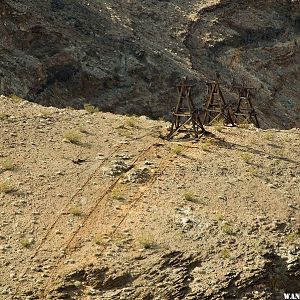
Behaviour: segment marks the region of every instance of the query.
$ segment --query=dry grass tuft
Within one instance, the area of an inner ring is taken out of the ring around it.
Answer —
[[[75,206],[71,208],[70,207],[69,213],[73,215],[74,216],[79,217],[83,215],[83,212],[81,207],[79,206]]]
[[[151,249],[156,247],[156,243],[154,237],[152,235],[148,234],[144,234],[138,238],[138,242],[142,245],[144,249]]]
[[[125,120],[125,125],[129,127],[134,128],[138,127],[137,125],[137,121],[138,121],[136,116],[127,116]]]
[[[0,193],[9,194],[9,193],[13,193],[16,189],[11,185],[7,182],[0,182]]]
[[[13,103],[18,104],[19,104],[24,101],[24,99],[14,94],[12,95],[10,95],[10,99],[11,99]]]
[[[10,171],[14,170],[16,166],[15,165],[12,159],[10,158],[4,158],[0,160],[0,172],[1,170],[6,171],[10,170]]]
[[[189,191],[185,191],[185,193],[183,195],[185,200],[192,202],[196,202],[196,198],[193,192]]]
[[[99,109],[91,104],[92,103],[85,103],[84,105],[84,109],[88,112],[92,114],[95,113],[99,112]]]
[[[242,156],[241,157],[244,162],[248,164],[249,164],[252,158],[252,155],[249,153],[244,153],[240,155]]]
[[[172,153],[177,154],[175,155],[179,155],[182,154],[183,148],[182,146],[178,145],[177,145],[171,149]]]
[[[234,233],[234,229],[231,225],[227,224],[225,224],[221,227],[223,232],[228,235],[233,235]]]
[[[64,139],[69,142],[73,144],[80,144],[81,142],[81,136],[80,132],[79,132],[76,130],[69,130],[64,133]]]
[[[22,239],[20,242],[23,248],[29,248],[31,244],[30,240],[25,238],[26,239]]]
[[[229,253],[228,249],[222,249],[219,253],[219,254],[221,258],[225,258],[225,259],[230,257],[230,253]]]

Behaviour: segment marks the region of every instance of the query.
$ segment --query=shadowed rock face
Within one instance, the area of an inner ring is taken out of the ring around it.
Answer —
[[[299,3],[295,1],[213,1],[200,3],[194,0],[154,1],[132,1],[128,3],[121,1],[81,1],[59,0],[45,1],[3,0],[0,5],[1,22],[0,33],[0,94],[15,94],[42,104],[62,107],[71,106],[77,108],[82,107],[83,103],[90,102],[104,110],[120,113],[144,114],[156,118],[161,116],[167,117],[176,100],[175,84],[185,75],[189,76],[197,86],[194,90],[194,97],[199,106],[203,101],[206,90],[203,81],[207,79],[214,79],[217,70],[223,79],[223,89],[228,100],[234,100],[237,96],[231,88],[231,83],[238,84],[245,83],[256,88],[256,103],[263,127],[274,127],[288,128],[300,125],[299,80],[299,48],[300,22]]]

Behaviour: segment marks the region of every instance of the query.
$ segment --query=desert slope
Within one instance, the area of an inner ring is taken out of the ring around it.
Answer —
[[[283,292],[299,292],[299,284],[300,158],[299,147],[300,133],[298,129],[285,130],[269,130],[216,127],[209,128],[213,135],[196,143],[179,138],[169,142],[160,138],[168,124],[143,117],[127,117],[100,112],[92,113],[82,110],[47,108],[16,98],[11,99],[1,96],[0,101],[1,132],[0,139],[0,262],[1,266],[0,299],[254,299],[282,299]]]

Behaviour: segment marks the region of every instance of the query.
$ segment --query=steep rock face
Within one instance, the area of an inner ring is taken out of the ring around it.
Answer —
[[[206,91],[204,81],[214,79],[216,70],[222,77],[224,91],[228,100],[236,100],[236,93],[231,89],[232,83],[239,84],[243,82],[256,88],[257,107],[264,127],[276,126],[287,128],[300,125],[299,116],[300,109],[299,98],[299,50],[300,16],[299,1],[199,1],[192,0],[152,1],[133,0],[129,1],[79,1],[61,0],[43,1],[5,0],[0,3],[1,24],[0,57],[0,93],[18,95],[40,103],[44,105],[82,107],[83,103],[90,102],[105,110],[121,113],[145,114],[154,117],[167,117],[176,100],[175,84],[184,76],[189,76],[197,86],[194,90],[194,97],[199,106],[203,101]]]

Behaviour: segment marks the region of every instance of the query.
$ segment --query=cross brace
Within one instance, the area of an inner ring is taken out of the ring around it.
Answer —
[[[207,88],[207,96],[205,106],[204,104],[205,109],[203,123],[205,125],[212,125],[215,120],[222,118],[225,124],[230,124],[233,126],[235,125],[234,122],[232,113],[231,108],[225,100],[218,81],[214,81],[212,82],[206,82]]]
[[[259,128],[260,126],[257,116],[257,114],[252,103],[252,99],[253,95],[251,93],[251,89],[254,89],[252,88],[242,87],[238,87],[239,97],[237,105],[234,111],[234,112],[236,123],[240,124],[242,120],[246,120],[247,123],[252,123],[257,127]]]
[[[182,84],[177,86],[178,100],[177,104],[172,113],[173,119],[169,134],[167,139],[170,139],[176,134],[180,132],[185,132],[192,133],[196,139],[198,138],[206,132],[204,127],[201,121],[200,115],[200,111],[196,108],[191,97],[191,92],[193,85],[188,85],[183,82]]]

